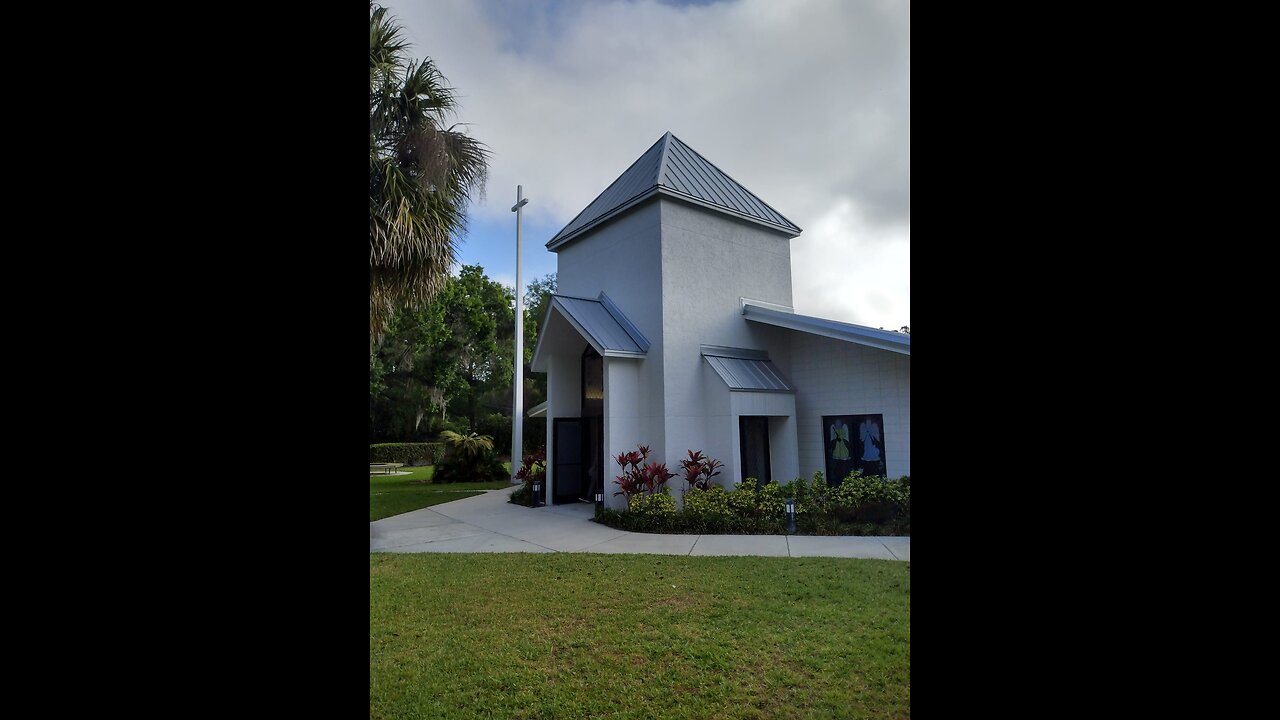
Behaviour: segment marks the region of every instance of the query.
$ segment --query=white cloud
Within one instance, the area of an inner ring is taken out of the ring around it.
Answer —
[[[460,93],[460,120],[494,151],[488,199],[472,208],[480,216],[507,217],[517,183],[531,199],[525,219],[562,227],[668,129],[806,231],[792,243],[794,290],[798,311],[885,328],[909,324],[910,88],[909,3],[841,0],[746,0],[683,8],[654,2],[524,3],[424,0],[399,0],[388,5],[405,26],[417,56],[430,56]],[[848,270],[823,262],[852,250],[859,256]],[[531,248],[550,238],[527,238]]]
[[[842,200],[802,235],[792,241],[793,302],[797,312],[891,330],[910,324],[909,285],[909,231],[905,228],[877,227],[866,222],[863,214],[849,200]]]

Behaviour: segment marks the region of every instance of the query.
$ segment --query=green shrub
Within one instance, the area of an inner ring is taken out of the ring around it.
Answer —
[[[706,489],[690,488],[683,496],[683,510],[676,513],[674,499],[663,492],[632,497],[629,510],[597,510],[597,521],[608,526],[635,532],[658,532],[752,534],[781,534],[785,532],[785,499],[795,497],[797,513],[797,532],[808,535],[910,535],[910,477],[891,480],[876,476],[863,476],[856,470],[834,487],[829,487],[821,472],[815,473],[811,479],[797,478],[786,485],[771,482],[756,488],[756,480],[749,478],[729,492],[717,486]]]
[[[692,489],[683,494],[684,506],[681,515],[687,532],[704,533],[726,533],[735,523],[734,513],[729,504],[729,494],[722,487],[712,486],[709,490]]]
[[[882,523],[893,519],[898,513],[907,499],[901,483],[878,476],[862,476],[859,471],[854,471],[836,488],[830,494],[830,506],[828,510],[844,521],[865,523],[869,522]]]
[[[756,514],[756,478],[747,478],[728,493],[728,505],[735,518],[740,521],[754,518]]]
[[[827,510],[829,489],[822,472],[818,471],[814,473],[811,480],[799,477],[784,486],[784,497],[794,497],[796,505],[796,513],[798,519],[806,515],[824,514]]]
[[[665,488],[656,493],[644,495],[636,495],[629,498],[629,513],[633,515],[650,530],[658,531],[672,528],[674,519],[676,515],[676,506],[675,501]]]
[[[511,503],[525,506],[529,505],[530,501],[531,489],[526,483],[510,494],[509,501]]]
[[[445,453],[445,446],[441,443],[381,443],[370,445],[370,463],[402,463],[408,465],[435,465]]]
[[[604,508],[596,510],[596,521],[611,527],[634,532],[683,532],[677,524],[679,516],[675,511],[674,499],[662,493],[652,495],[638,496],[632,499],[632,508],[626,511],[620,511]]]

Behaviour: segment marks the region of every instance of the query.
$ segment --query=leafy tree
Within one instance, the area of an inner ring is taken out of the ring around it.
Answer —
[[[409,57],[402,26],[383,7],[370,3],[370,289],[370,346],[382,337],[399,306],[419,307],[443,287],[455,258],[455,236],[465,229],[466,209],[474,194],[483,192],[491,153],[486,146],[446,122],[457,108],[454,92],[430,58],[417,62]]]
[[[395,440],[408,441],[431,439],[443,429],[482,432],[498,439],[498,450],[509,449],[514,317],[514,298],[510,290],[485,276],[481,266],[463,266],[458,276],[451,278],[426,308],[398,310],[388,325],[387,334],[371,359],[371,441]]]

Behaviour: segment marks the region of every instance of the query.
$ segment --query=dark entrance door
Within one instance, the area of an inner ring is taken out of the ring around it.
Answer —
[[[604,411],[603,358],[588,345],[582,356],[582,395],[581,400],[583,427],[583,476],[582,491],[578,498],[586,502],[594,502],[594,493],[602,488],[604,467],[603,460],[603,419]]]
[[[583,439],[584,423],[582,418],[553,418],[553,461],[554,503],[576,502],[584,490],[583,480],[584,476]]]
[[[770,481],[770,463],[768,439],[768,418],[761,416],[740,416],[740,450],[744,481],[748,478],[757,478],[756,488],[761,487]]]

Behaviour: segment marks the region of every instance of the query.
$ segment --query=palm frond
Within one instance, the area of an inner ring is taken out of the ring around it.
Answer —
[[[386,10],[370,1],[370,346],[377,342],[397,307],[418,307],[441,288],[457,253],[457,237],[466,232],[466,212],[471,201],[484,196],[491,150],[462,131],[461,123],[443,127],[445,120],[456,111],[457,94],[430,58],[415,62],[408,57],[403,30]]]

